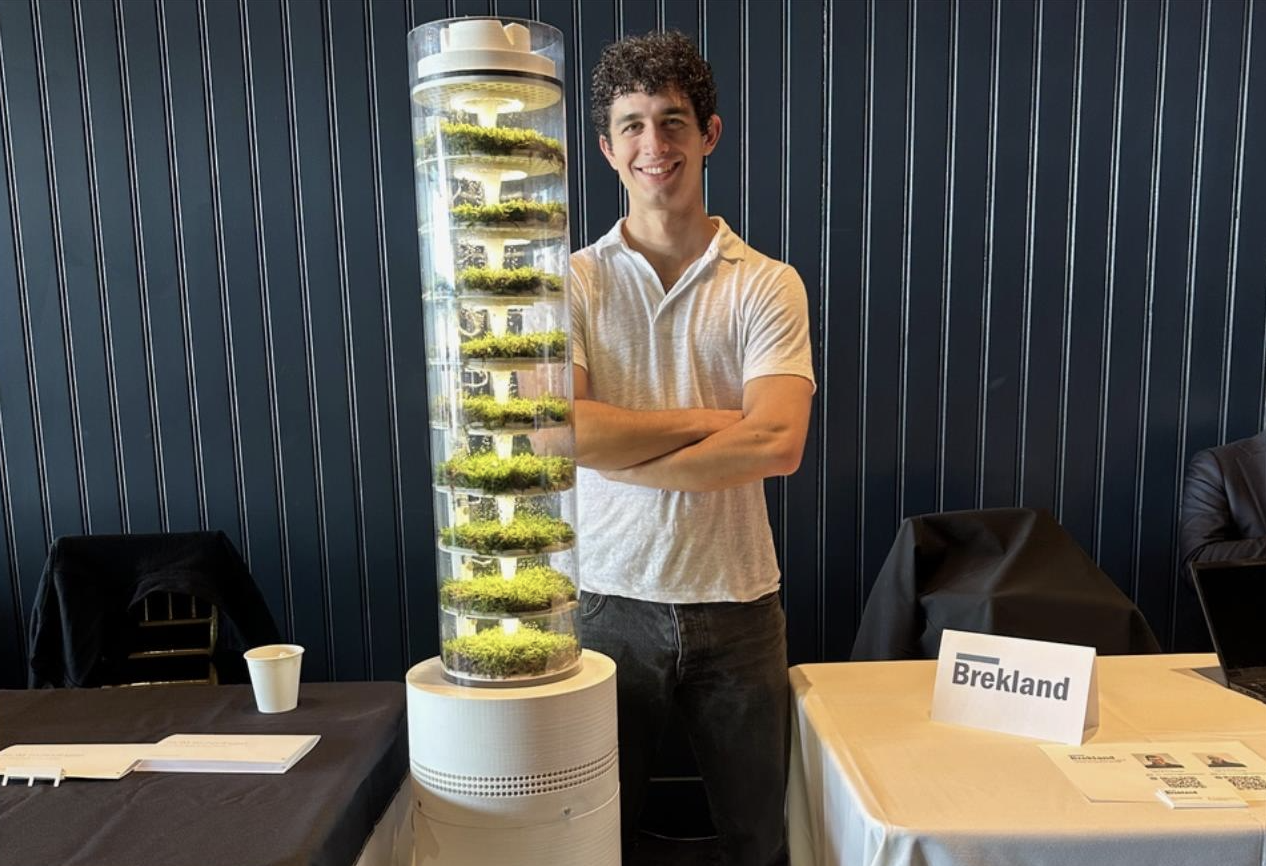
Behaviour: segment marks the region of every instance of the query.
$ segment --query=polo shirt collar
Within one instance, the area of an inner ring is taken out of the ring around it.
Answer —
[[[708,260],[718,257],[731,261],[744,259],[747,246],[741,238],[733,232],[723,218],[717,216],[709,217],[718,228],[702,258]],[[593,244],[594,251],[599,254],[606,254],[619,250],[633,252],[625,240],[622,230],[625,219],[621,217],[613,227]]]

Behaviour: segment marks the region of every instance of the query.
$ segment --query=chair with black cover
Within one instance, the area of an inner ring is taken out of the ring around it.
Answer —
[[[219,531],[138,535],[64,536],[52,544],[37,592],[31,618],[29,685],[33,687],[83,687],[174,682],[247,683],[248,677],[241,654],[247,648],[281,640],[266,603],[240,555],[226,535]]]
[[[973,511],[945,512],[908,518],[903,522],[866,603],[852,655],[853,660],[936,658],[944,628],[1097,647],[1099,654],[1136,654],[1160,652],[1159,644],[1140,611],[1097,566],[1063,527],[1046,510],[1002,508]]]

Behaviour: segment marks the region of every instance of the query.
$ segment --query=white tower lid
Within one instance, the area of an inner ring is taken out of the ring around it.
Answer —
[[[472,19],[454,22],[442,29],[440,51],[418,61],[417,76],[423,80],[436,75],[491,73],[516,73],[556,78],[555,63],[548,58],[531,52],[529,28],[517,23],[502,24],[494,19]]]

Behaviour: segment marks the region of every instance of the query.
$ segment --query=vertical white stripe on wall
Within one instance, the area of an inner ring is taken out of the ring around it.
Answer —
[[[936,451],[934,463],[934,506],[937,511],[944,510],[948,400],[948,377],[950,350],[950,321],[953,299],[952,271],[953,259],[955,175],[956,167],[959,49],[959,0],[950,0],[948,9],[949,21],[949,72],[947,86],[945,169],[944,182],[941,285],[937,393],[937,418]],[[984,358],[982,354],[980,370],[984,372]],[[978,439],[983,438],[983,431],[978,429]]]
[[[781,198],[779,212],[779,259],[785,262],[789,261],[790,217],[791,92],[792,85],[791,64],[791,0],[784,0],[780,5],[780,48],[781,52],[780,125],[779,159],[781,166],[780,178]],[[775,529],[779,556],[780,573],[787,574],[788,544],[788,486],[786,477],[776,477],[774,481],[778,503],[778,525]]]
[[[36,465],[34,469],[39,493],[38,509],[42,525],[44,546],[50,542],[51,520],[46,461],[41,435],[41,416],[38,391],[36,387],[28,278],[14,159],[11,105],[3,44],[0,39],[0,140],[3,144],[7,196],[13,244],[17,305],[23,344],[23,354]],[[5,416],[0,404],[0,492],[3,496],[3,503],[12,590],[17,612],[24,610],[20,581],[17,574],[17,542],[12,495],[8,480],[12,471],[8,452],[4,445]],[[26,648],[25,621],[18,617],[19,646]]]
[[[363,626],[361,652],[368,678],[373,679],[372,651],[372,619],[368,606],[369,591],[365,542],[365,515],[359,407],[355,350],[352,331],[352,301],[350,287],[346,230],[347,220],[344,201],[341,134],[336,82],[338,70],[334,53],[334,33],[329,0],[322,0],[322,23],[326,109],[329,120],[330,171],[332,184],[339,317],[345,363],[343,399],[348,411],[351,477],[356,500],[352,509],[357,563],[356,581],[359,590],[360,618]]]
[[[1060,375],[1058,401],[1058,424],[1054,499],[1056,519],[1063,519],[1065,504],[1065,479],[1067,459],[1069,388],[1075,296],[1076,248],[1078,233],[1078,211],[1080,168],[1081,118],[1084,54],[1085,0],[1078,0],[1076,11],[1073,92],[1070,122],[1070,141],[1066,199],[1063,303],[1061,319]]]
[[[828,445],[826,420],[830,417],[830,392],[825,386],[825,372],[829,366],[832,349],[829,329],[832,262],[830,257],[832,178],[832,115],[834,107],[834,77],[833,8],[831,3],[824,3],[822,17],[822,67],[824,71],[824,84],[821,98],[823,124],[819,155],[822,194],[819,204],[819,269],[822,292],[818,334],[820,353],[820,370],[823,375],[823,386],[818,391],[820,403],[816,421],[820,452],[815,502],[815,514],[827,515],[828,470],[831,451]],[[817,658],[825,658],[828,626],[826,595],[827,578],[826,527],[820,524],[817,540],[816,564],[818,577],[815,589],[816,610]]]
[[[249,172],[256,252],[256,275],[258,280],[265,359],[265,377],[270,414],[269,430],[278,525],[276,534],[281,572],[284,630],[286,636],[293,636],[295,620],[293,581],[288,541],[289,523],[283,471],[275,341],[271,312],[272,302],[260,174],[259,137],[255,98],[256,82],[247,0],[238,0],[238,16],[242,35],[241,46],[244,76],[244,94],[246,107]]]
[[[247,506],[235,345],[229,285],[222,197],[220,161],[211,62],[206,13],[206,0],[197,0],[197,17],[210,176],[213,233],[222,334],[222,348],[225,360],[231,446],[234,466],[234,491],[238,516],[238,535],[245,560],[249,563],[251,558],[251,535],[247,528],[249,521]]]
[[[80,407],[78,377],[66,273],[66,254],[61,215],[60,196],[50,101],[47,64],[45,58],[43,30],[39,2],[32,2],[30,6],[32,22],[37,91],[38,95],[53,246],[53,266],[63,353],[62,361],[67,379],[67,391],[72,425],[71,436],[74,453],[75,472],[81,529],[86,532],[92,532],[91,515],[88,507],[82,420]],[[37,428],[36,435],[43,439],[43,426]],[[56,527],[55,531],[64,531],[67,527]]]
[[[393,361],[396,355],[391,286],[392,280],[386,235],[387,216],[384,201],[384,190],[388,181],[383,172],[381,117],[377,88],[379,72],[373,14],[376,7],[370,0],[364,0],[365,45],[368,68],[368,98],[371,132],[374,221],[380,297],[382,316],[380,324],[384,338],[382,365],[386,386],[391,482],[391,505],[394,530],[392,559],[398,566],[397,578],[398,608],[396,614],[401,636],[401,668],[407,670],[414,658],[407,613],[410,609],[409,590],[409,562],[402,549],[404,535],[403,490],[405,481],[401,469],[400,418],[398,409],[397,378]],[[538,3],[533,0],[533,16],[539,17]],[[371,656],[368,676],[373,677],[373,661]],[[414,315],[416,311],[411,309],[408,315]]]
[[[1234,344],[1233,320],[1237,295],[1238,265],[1241,229],[1240,214],[1242,199],[1245,153],[1245,145],[1251,64],[1253,2],[1244,2],[1236,120],[1233,187],[1230,217],[1231,235],[1227,258],[1226,279],[1227,292],[1224,310],[1222,337],[1222,362],[1219,395],[1218,442],[1226,442],[1228,438],[1228,419],[1230,399],[1231,366]],[[1266,362],[1259,369],[1266,370]]]
[[[128,167],[131,216],[140,311],[142,324],[142,348],[145,361],[149,421],[155,471],[156,496],[160,518],[160,531],[167,532],[170,528],[170,506],[167,488],[166,463],[160,420],[156,380],[156,361],[152,337],[153,329],[147,264],[139,186],[139,170],[136,152],[136,130],[133,118],[130,65],[128,60],[127,37],[123,0],[115,0],[114,10],[125,138],[126,159]]]
[[[1181,501],[1189,423],[1191,363],[1200,225],[1200,207],[1203,173],[1209,54],[1211,0],[1204,0],[1201,25],[1198,87],[1195,125],[1193,131],[1193,153],[1188,218],[1188,239],[1186,257],[1184,320],[1181,353],[1181,371],[1176,451],[1174,455],[1172,526],[1177,526],[1181,516]],[[1170,633],[1174,632],[1177,623],[1179,582],[1171,580]],[[1174,531],[1171,544],[1171,561],[1177,562],[1179,535]]]
[[[1097,449],[1096,453],[1092,558],[1100,562],[1102,547],[1103,508],[1107,471],[1107,443],[1109,428],[1109,399],[1112,383],[1112,347],[1115,305],[1116,267],[1122,127],[1127,40],[1128,3],[1118,5],[1117,23],[1116,60],[1114,65],[1113,108],[1110,149],[1109,192],[1104,282],[1103,313],[1100,347],[1101,371],[1101,386],[1097,420]]]
[[[73,0],[72,10],[77,73],[80,97],[81,120],[86,150],[86,165],[93,244],[94,271],[96,276],[98,313],[102,321],[103,353],[102,361],[107,379],[107,397],[116,484],[116,494],[120,529],[126,533],[130,525],[130,506],[126,479],[118,394],[118,377],[114,358],[113,332],[109,299],[109,283],[105,265],[102,231],[102,211],[97,170],[97,157],[82,10],[82,0]]]
[[[582,0],[573,0],[572,9],[573,26],[571,52],[572,60],[572,84],[578,116],[575,122],[578,131],[576,153],[568,153],[568,159],[574,161],[577,166],[577,201],[570,207],[579,220],[579,247],[589,245],[587,200],[588,196],[586,160],[584,141],[588,123],[586,92],[585,82],[586,78],[582,55]]]
[[[857,545],[855,553],[855,629],[863,610],[865,593],[864,567],[866,511],[865,494],[867,471],[867,446],[866,437],[869,336],[869,304],[871,285],[872,178],[873,168],[874,102],[875,63],[874,48],[875,22],[875,0],[867,0],[866,9],[867,40],[866,45],[864,93],[865,115],[863,121],[864,132],[863,159],[862,229],[860,269],[860,305],[858,317],[859,331],[857,345],[859,378],[857,400],[857,441],[856,468],[857,488],[854,494],[857,506]]]
[[[169,193],[174,222],[173,233],[176,260],[177,290],[180,311],[181,343],[184,355],[185,373],[190,419],[199,526],[205,528],[208,524],[208,510],[206,484],[206,474],[202,442],[201,417],[196,365],[192,342],[192,329],[185,234],[176,137],[166,10],[167,0],[157,0],[158,38],[163,105],[163,111],[169,173],[171,183]]]
[[[313,484],[318,530],[324,538],[327,525],[322,440],[319,419],[319,397],[315,375],[311,288],[307,264],[307,239],[295,93],[296,79],[289,0],[281,4],[281,23],[285,76],[294,214],[297,245],[297,268],[302,307],[302,326],[305,355],[304,359],[311,430]],[[333,679],[336,668],[337,648],[335,644],[331,604],[328,548],[323,540],[318,546],[320,567],[319,584],[322,588],[322,612],[327,650],[327,677]]]
[[[983,508],[985,496],[985,467],[990,394],[989,383],[992,376],[990,361],[993,308],[995,229],[995,212],[997,185],[997,167],[1000,60],[1003,0],[994,0],[992,7],[991,28],[989,89],[988,152],[986,170],[986,210],[984,224],[984,276],[981,300],[980,318],[981,322],[977,392],[977,445],[975,457],[975,508]],[[955,34],[957,39],[957,16],[955,22]],[[943,508],[943,500],[937,503]]]
[[[1168,37],[1168,6],[1163,3],[1160,7],[1157,39],[1158,43],[1152,136],[1151,169],[1149,188],[1147,273],[1144,308],[1146,312],[1142,350],[1141,368],[1143,372],[1137,428],[1138,454],[1135,470],[1134,519],[1134,546],[1132,559],[1131,596],[1137,599],[1140,579],[1139,558],[1141,554],[1143,509],[1146,494],[1145,475],[1149,427],[1151,358],[1153,338],[1153,306],[1155,297],[1158,220],[1162,165]]]
[[[1022,302],[1019,389],[1016,448],[1015,505],[1024,505],[1025,498],[1026,453],[1033,295],[1034,247],[1037,212],[1037,185],[1039,146],[1039,126],[1041,102],[1044,0],[1038,0],[1035,10],[1032,38],[1033,54],[1032,63],[1025,215],[1024,282],[1022,292]]]
[[[898,335],[897,408],[897,449],[895,512],[890,517],[895,526],[905,516],[906,453],[909,387],[909,339],[911,280],[911,255],[914,197],[914,161],[916,126],[918,4],[912,0],[908,0],[907,5],[905,108],[904,129],[905,144],[903,158],[901,271],[899,293],[899,312],[900,330]]]

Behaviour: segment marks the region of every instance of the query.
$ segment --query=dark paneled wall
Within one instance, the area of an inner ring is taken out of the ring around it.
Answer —
[[[1184,462],[1194,449],[1256,432],[1266,415],[1266,41],[1251,2],[855,2],[306,0],[0,0],[0,575],[0,685],[22,682],[26,620],[49,540],[60,534],[224,528],[239,543],[287,635],[307,646],[310,677],[393,678],[436,649],[431,521],[405,43],[408,28],[435,17],[487,13],[538,18],[561,28],[572,44],[568,88],[574,244],[598,237],[622,211],[620,188],[584,125],[587,75],[602,44],[619,35],[672,25],[698,38],[717,75],[726,134],[707,171],[708,204],[759,249],[793,262],[808,285],[821,384],[803,470],[768,487],[784,567],[793,659],[845,658],[865,596],[903,514],[1019,503],[1051,508],[1143,611],[1168,647],[1198,640],[1185,587],[1174,579],[1175,526]]]

